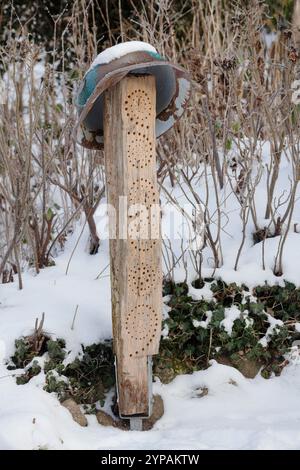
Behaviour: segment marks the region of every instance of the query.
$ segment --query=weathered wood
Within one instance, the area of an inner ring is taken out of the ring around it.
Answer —
[[[120,415],[129,416],[138,414],[147,415],[149,398],[148,383],[147,357],[158,352],[161,327],[162,298],[161,253],[159,200],[156,172],[155,139],[156,93],[154,76],[127,76],[105,93],[104,140],[108,202],[115,210],[115,217],[110,213],[110,236],[115,238],[110,240],[112,307],[114,350],[117,357],[117,365]],[[129,206],[126,211],[126,200]]]

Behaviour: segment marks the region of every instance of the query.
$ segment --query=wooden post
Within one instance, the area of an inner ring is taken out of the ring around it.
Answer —
[[[156,98],[155,77],[148,75],[130,76],[126,77],[105,93],[104,136],[105,161],[108,202],[114,209],[110,215],[110,252],[113,330],[114,349],[117,361],[117,380],[120,417],[149,416],[149,408],[150,392],[147,361],[148,357],[158,353],[161,330],[162,295],[161,251],[159,201],[156,171],[155,136]]]

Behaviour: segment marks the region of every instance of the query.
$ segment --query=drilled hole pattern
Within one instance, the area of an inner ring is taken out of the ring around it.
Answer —
[[[125,101],[125,110],[128,122],[127,133],[127,160],[129,170],[133,168],[139,170],[139,178],[131,182],[128,189],[129,225],[129,242],[133,253],[133,258],[128,268],[128,286],[129,298],[138,298],[138,304],[134,307],[129,307],[125,320],[125,329],[128,336],[128,344],[130,356],[144,355],[155,348],[161,327],[159,310],[152,305],[147,295],[152,294],[161,281],[161,277],[157,269],[154,256],[159,246],[159,240],[143,239],[143,235],[151,236],[150,225],[151,209],[153,205],[159,204],[159,197],[157,189],[152,180],[144,175],[155,170],[155,146],[150,131],[154,132],[150,122],[153,117],[153,109],[151,99],[146,91],[138,88],[128,94]],[[136,239],[138,233],[142,239]]]
[[[130,243],[133,249],[139,252],[140,253],[148,253],[152,251],[157,248],[158,244],[158,240],[152,240],[148,239],[150,240],[131,240]]]
[[[151,344],[155,340],[159,326],[159,317],[157,312],[149,305],[143,303],[142,302],[128,312],[125,322],[125,329],[127,334],[130,338],[131,350],[130,356],[138,355],[139,353],[143,353]]]
[[[151,100],[148,94],[145,90],[140,89],[136,89],[127,95],[125,102],[125,111],[130,122],[135,123],[136,125],[140,124],[141,128],[149,126],[149,120],[146,118],[147,114],[144,119],[141,115],[141,110],[151,112]]]
[[[153,144],[147,135],[150,127],[151,105],[151,101],[146,91],[140,89],[136,89],[127,95],[125,102],[125,111],[133,130],[128,129],[127,136],[127,150],[128,162],[132,167],[142,169],[148,166],[153,160],[155,149]]]
[[[132,144],[128,142],[128,160],[131,165],[135,168],[139,168],[143,169],[143,168],[148,166],[153,160],[153,147],[148,138],[140,141],[135,142]]]
[[[140,179],[133,181],[132,185],[129,191],[129,196],[128,201],[130,206],[137,203],[145,205],[147,208],[151,208],[151,204],[158,204],[158,195],[154,185],[152,181],[146,178],[141,177]]]
[[[128,203],[129,207],[129,223],[128,234],[130,239],[143,238],[148,238],[151,233],[151,223],[155,223],[155,211],[151,212],[152,206],[158,204],[159,200],[158,194],[152,181],[146,178],[141,177],[140,179],[133,182],[129,191]],[[149,251],[149,246],[147,251]]]
[[[129,272],[129,276],[128,280],[131,291],[134,291],[141,295],[149,294],[153,288],[157,283],[158,279],[157,270],[153,269],[150,264],[142,263],[134,267],[130,268]]]

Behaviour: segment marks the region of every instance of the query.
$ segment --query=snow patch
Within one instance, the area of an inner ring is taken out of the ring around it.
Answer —
[[[193,326],[196,328],[200,327],[206,329],[207,329],[208,326],[211,320],[212,316],[212,311],[207,311],[206,314],[207,319],[203,321],[199,321],[194,319],[193,322]]]
[[[274,333],[277,328],[283,325],[283,322],[280,320],[278,320],[273,317],[269,314],[268,315],[267,313],[268,321],[270,325],[267,330],[265,336],[259,340],[259,342],[263,347],[267,347],[268,342],[270,341],[271,337]]]
[[[225,313],[224,311],[225,316],[224,320],[221,321],[221,327],[222,325],[230,337],[231,336],[232,332],[233,325],[235,320],[241,317],[241,312],[236,306],[232,306],[228,308],[225,308]]]
[[[140,51],[146,51],[148,52],[157,53],[156,49],[148,43],[141,41],[129,41],[127,42],[121,43],[113,46],[105,50],[99,54],[97,56],[92,63],[89,69],[90,70],[98,65],[110,63],[110,62],[123,56],[129,53]]]

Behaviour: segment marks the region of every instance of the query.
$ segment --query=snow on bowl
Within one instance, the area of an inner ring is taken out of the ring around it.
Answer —
[[[77,141],[86,148],[95,149],[103,149],[103,122],[104,92],[124,78],[127,74],[150,74],[155,76],[156,82],[156,137],[160,136],[173,126],[183,113],[189,100],[191,84],[187,72],[180,66],[170,63],[163,57],[159,55],[154,47],[147,43],[139,41],[131,41],[116,45],[105,50],[96,57],[83,79],[76,98],[76,103],[79,114],[79,120],[76,128],[77,134]]]

